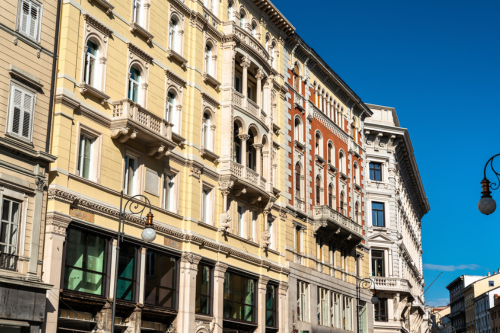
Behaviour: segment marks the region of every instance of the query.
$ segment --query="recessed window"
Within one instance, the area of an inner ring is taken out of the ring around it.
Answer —
[[[31,141],[32,133],[33,112],[34,108],[35,98],[34,94],[21,87],[16,84],[11,84],[11,89],[9,117],[9,133],[13,134],[19,138]]]
[[[0,246],[0,251],[1,257],[0,268],[4,269],[15,270],[17,269],[18,239],[19,235],[18,235],[20,215],[20,210],[21,204],[15,201],[4,199],[2,203],[1,211]]]
[[[195,308],[195,312],[200,314],[209,315],[211,314],[211,306],[212,302],[211,291],[211,270],[209,266],[204,265],[200,264],[198,267],[198,272],[196,276],[196,293]]]
[[[84,79],[85,83],[94,87],[95,87],[96,83],[96,68],[98,64],[99,54],[99,49],[97,44],[93,41],[90,38],[87,42],[87,49],[85,57],[85,62]]]
[[[387,308],[387,299],[385,299],[379,298],[379,302],[376,304],[374,304],[375,320],[376,321],[388,321]]]
[[[328,203],[329,207],[333,209],[334,208],[333,195],[333,186],[331,183],[328,187]]]
[[[382,179],[381,174],[382,164],[380,163],[372,162],[371,161],[369,165],[370,179],[376,181],[381,181]]]
[[[106,276],[107,241],[106,239],[94,233],[83,231],[77,229],[69,228],[66,245],[64,285],[64,289],[97,295],[103,295],[105,286]]]
[[[144,303],[169,308],[175,308],[176,300],[176,263],[177,259],[168,255],[159,253],[148,249],[146,254],[145,275],[145,286]]]
[[[164,175],[163,197],[163,207],[167,210],[173,212],[175,211],[175,175],[174,175],[166,173]]]
[[[309,322],[309,284],[305,282],[299,281],[297,281],[297,319],[298,321]]]
[[[295,167],[295,197],[300,199],[301,197],[301,168],[299,164],[297,163]]]
[[[210,188],[203,188],[202,193],[202,205],[201,209],[202,213],[202,222],[209,224],[213,224],[212,223],[211,217],[212,213],[211,207],[212,208],[211,192],[212,192]]]
[[[384,216],[385,214],[384,203],[376,202],[372,202],[372,225],[375,226],[384,227],[385,225]]]
[[[138,159],[130,155],[126,155],[125,160],[124,185],[124,191],[126,195],[132,196],[138,194]]]
[[[80,137],[79,153],[78,158],[78,172],[80,176],[86,179],[93,179],[93,164],[94,146],[95,138],[92,138],[85,134],[81,134]]]
[[[256,313],[256,309],[255,305],[256,301],[255,288],[255,281],[250,278],[228,272],[226,272],[224,282],[224,294],[223,313],[223,317],[232,320],[248,322],[255,322]]]
[[[376,250],[372,250],[371,254],[372,260],[372,276],[380,277],[384,277],[385,275],[384,255],[384,251]]]
[[[211,126],[211,120],[210,116],[206,111],[203,116],[202,123],[202,147],[208,150],[213,151],[212,142],[213,141],[212,137]]]
[[[41,9],[39,5],[33,1],[27,0],[22,0],[21,4],[20,15],[18,19],[19,28],[19,32],[25,35],[31,39],[38,42],[39,38],[40,20],[41,22],[40,11]]]
[[[134,0],[133,17],[133,22],[137,23],[139,25],[143,24],[142,23],[142,7],[141,0]]]
[[[237,232],[238,236],[243,237],[244,237],[244,225],[245,211],[245,207],[241,205],[238,205],[237,208],[237,215],[238,213],[237,220],[237,224],[238,222],[237,228]]]
[[[489,288],[490,287],[494,287],[494,281],[488,281]]]
[[[274,228],[273,222],[269,221],[268,222],[269,240],[270,243],[269,246],[270,249],[274,249],[275,248],[275,244],[274,237],[275,237]]]
[[[170,22],[169,33],[169,43],[170,49],[176,52],[179,52],[179,46],[178,25],[178,21],[176,18],[172,18]]]
[[[278,327],[278,318],[277,311],[278,307],[277,300],[278,302],[277,291],[277,286],[268,284],[266,288],[266,326],[271,327]]]
[[[118,279],[116,287],[117,299],[119,299],[131,301],[135,301],[136,292],[136,282],[137,276],[136,272],[137,260],[137,247],[131,244],[122,244],[119,255],[118,268]]]
[[[298,228],[295,228],[295,249],[296,253],[300,254],[301,253],[302,235],[302,231],[300,227],[296,227]]]
[[[141,73],[139,69],[134,66],[133,65],[130,69],[129,78],[129,83],[128,98],[134,102],[135,103],[139,103],[141,102],[139,98],[139,89],[141,81]]]

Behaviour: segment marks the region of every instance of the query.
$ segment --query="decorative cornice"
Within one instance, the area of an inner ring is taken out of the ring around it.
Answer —
[[[167,83],[168,85],[170,80],[171,81],[176,84],[182,87],[186,87],[187,83],[187,81],[172,71],[168,69],[165,69],[165,73],[167,78]]]
[[[63,236],[66,236],[66,230],[68,226],[72,219],[72,217],[61,213],[56,211],[49,211],[46,215],[46,235],[51,233]]]
[[[86,23],[105,35],[105,36],[110,37],[113,33],[113,31],[109,28],[100,22],[88,13],[84,13],[83,16]],[[114,8],[113,6],[112,9]]]
[[[127,45],[130,53],[137,56],[138,57],[143,60],[147,63],[152,63],[153,59],[153,57],[148,54],[135,45],[130,42],[127,42]]]

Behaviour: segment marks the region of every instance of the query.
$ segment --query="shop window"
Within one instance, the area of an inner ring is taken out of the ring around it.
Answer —
[[[136,287],[136,282],[137,276],[136,272],[137,262],[137,249],[134,245],[128,244],[122,244],[120,249],[118,265],[118,277],[116,295],[117,299],[125,300],[130,301],[135,301]]]
[[[161,254],[154,251],[148,250],[146,254],[145,292],[144,301],[147,304],[175,309],[176,299],[176,258],[170,256],[165,254]]]
[[[227,319],[246,322],[255,322],[256,317],[255,300],[256,302],[255,287],[255,282],[253,279],[227,272],[225,273],[224,288],[223,317]]]
[[[278,327],[278,320],[277,311],[278,307],[277,300],[278,302],[277,291],[277,286],[268,284],[266,288],[266,326],[271,327]]]
[[[211,306],[212,302],[211,291],[211,270],[209,266],[204,265],[200,264],[198,267],[198,271],[196,277],[196,293],[195,308],[195,312],[200,314],[209,315],[211,314]]]

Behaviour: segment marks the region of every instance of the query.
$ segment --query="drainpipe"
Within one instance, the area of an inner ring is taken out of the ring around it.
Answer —
[[[50,152],[51,137],[52,129],[53,111],[55,92],[56,71],[57,67],[58,52],[58,48],[60,32],[60,24],[61,8],[61,4],[62,0],[57,0],[57,9],[56,20],[55,35],[53,57],[52,72],[51,83],[51,87],[49,99],[49,111],[47,128],[46,145],[45,151],[48,153]]]

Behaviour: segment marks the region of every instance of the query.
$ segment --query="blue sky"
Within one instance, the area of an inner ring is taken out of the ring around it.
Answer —
[[[500,232],[500,201],[498,212],[489,216],[480,215],[477,207],[484,164],[490,156],[500,152],[498,130],[500,114],[496,98],[500,90],[500,1],[421,0],[401,1],[391,0],[325,1],[273,0],[273,2],[295,27],[298,33],[343,79],[361,98],[364,102],[395,107],[402,126],[409,129],[423,183],[432,209],[423,219],[424,275],[427,287],[442,270],[442,275],[425,294],[426,300],[431,305],[446,304],[449,296],[446,285],[461,274],[483,275],[499,268],[497,239]],[[492,197],[500,199],[500,189]],[[500,170],[500,156],[497,165]]]

